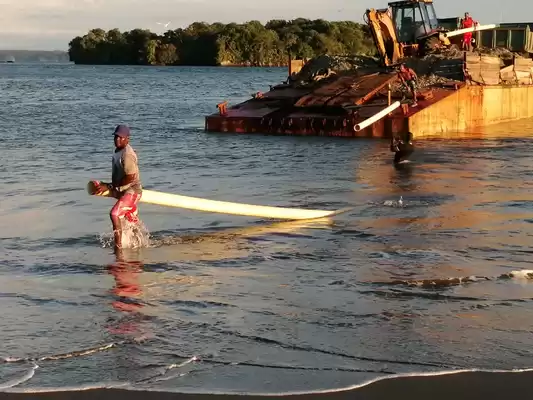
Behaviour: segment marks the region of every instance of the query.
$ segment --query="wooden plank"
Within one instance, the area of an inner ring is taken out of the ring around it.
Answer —
[[[519,58],[515,58],[514,63],[515,66],[524,66],[533,67],[533,60],[531,59]]]
[[[374,73],[376,74],[362,76],[350,75],[336,79],[318,88],[312,92],[300,98],[294,105],[297,107],[333,105],[354,104],[361,104],[374,95],[390,82],[397,79],[397,74],[384,74]]]
[[[500,81],[500,79],[498,78],[491,78],[483,77],[483,80],[486,85],[499,85]]]
[[[491,57],[482,57],[480,61],[481,64],[495,64],[499,65],[501,64],[501,60],[499,58]]]
[[[531,66],[515,66],[515,71],[519,71],[529,73],[531,72],[532,68]]]
[[[531,72],[527,71],[514,71],[516,72],[516,76],[521,79],[524,78],[529,78],[531,76]]]
[[[392,82],[398,79],[396,74],[383,74],[378,77],[362,81],[360,85],[340,95],[327,104],[332,105],[339,105],[343,106],[348,104],[353,105],[360,105],[366,102],[387,86],[387,84]]]
[[[475,61],[479,62],[480,60],[480,56],[474,55],[467,55],[466,58],[466,62],[477,62]]]
[[[495,72],[500,73],[501,70],[499,66],[497,65],[485,65],[480,68],[483,71],[491,72]]]
[[[470,76],[472,80],[478,82],[482,83],[483,82],[483,78],[482,78],[481,74],[477,73],[470,73]]]
[[[513,70],[510,71],[500,72],[500,76],[501,80],[510,81],[514,81],[516,80],[516,76]]]
[[[496,62],[488,61],[490,62],[482,61],[478,64],[485,66],[486,65],[495,65],[499,67],[501,65],[500,62],[494,63]]]

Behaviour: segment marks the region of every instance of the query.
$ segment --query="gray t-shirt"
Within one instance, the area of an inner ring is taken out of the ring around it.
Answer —
[[[112,159],[112,182],[114,186],[119,186],[126,175],[135,175],[136,179],[132,183],[128,185],[126,190],[122,193],[142,193],[142,187],[140,177],[140,172],[139,172],[137,156],[132,147],[129,144],[119,151],[114,153]]]

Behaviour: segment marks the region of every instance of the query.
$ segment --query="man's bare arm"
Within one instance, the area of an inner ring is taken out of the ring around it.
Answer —
[[[125,176],[119,184],[121,185],[117,189],[121,191],[127,190],[131,185],[133,183],[138,179],[138,168],[136,158],[132,155],[126,155],[124,158],[124,168]]]

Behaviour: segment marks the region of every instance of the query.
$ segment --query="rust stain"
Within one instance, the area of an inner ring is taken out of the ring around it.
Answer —
[[[338,106],[362,104],[366,102],[390,82],[396,79],[396,74],[377,74],[358,76],[351,75],[339,78],[332,82],[324,85],[303,97],[295,103],[295,107],[316,106]]]
[[[264,134],[388,138],[392,135],[408,129],[418,138],[431,137],[452,138],[476,135],[476,128],[519,119],[533,117],[533,84],[508,87],[467,85],[463,82],[454,82],[422,92],[416,108],[405,103],[388,116],[359,132],[353,130],[355,124],[361,122],[384,108],[387,104],[387,97],[383,90],[387,84],[396,79],[396,74],[374,74],[357,77],[353,75],[341,77],[310,88],[293,88],[287,87],[275,88],[260,98],[252,99],[228,108],[219,103],[219,110],[205,118],[205,130],[212,132],[258,133]]]

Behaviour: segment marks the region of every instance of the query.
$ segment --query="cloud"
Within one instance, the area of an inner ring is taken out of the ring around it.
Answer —
[[[155,22],[171,21],[170,30],[186,26],[195,21],[216,22],[243,22],[249,20],[258,20],[264,22],[270,19],[319,18],[334,20],[352,20],[360,23],[365,9],[370,7],[379,8],[386,6],[388,0],[330,0],[326,1],[306,0],[224,0],[79,0],[0,0],[0,48],[50,49],[55,48],[66,49],[70,40],[77,35],[82,35],[92,28],[130,30],[136,28],[150,29],[157,33],[165,29]],[[467,8],[475,18],[479,18],[482,23],[500,22],[501,8],[497,0],[470,0]],[[465,13],[464,0],[449,0],[443,3],[436,2],[435,7],[439,16],[444,17],[456,16]],[[521,16],[533,12],[533,6],[530,0],[517,0],[516,8],[504,11],[504,20],[521,22]]]
[[[8,42],[19,33],[18,43],[30,43],[32,34],[42,42],[41,36],[64,38],[64,48],[72,37],[85,34],[89,29],[100,27],[104,29],[118,28],[124,30],[143,28],[159,31],[163,29],[156,21],[171,21],[170,28],[184,27],[195,21],[217,22],[241,22],[254,19],[264,21],[274,18],[287,19],[299,17],[341,19],[360,19],[360,13],[353,13],[354,8],[352,0],[333,0],[309,7],[309,0],[294,0],[287,4],[286,0],[270,0],[266,2],[258,1],[228,0],[221,2],[214,0],[153,0],[149,3],[143,0],[0,0],[2,11],[0,18],[0,48],[12,45]],[[344,7],[347,11],[343,16],[338,9]],[[359,11],[364,9],[359,5]]]

